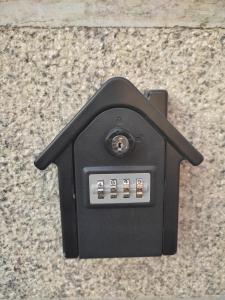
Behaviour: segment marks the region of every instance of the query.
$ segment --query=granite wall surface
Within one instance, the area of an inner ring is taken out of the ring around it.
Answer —
[[[44,299],[111,297],[117,298],[124,297],[132,298],[146,296],[186,296],[225,295],[225,114],[225,29],[204,30],[179,28],[163,29],[110,29],[64,28],[58,29],[1,27],[0,32],[0,159],[0,298],[7,299],[35,298]],[[81,260],[65,260],[62,253],[60,215],[57,174],[55,165],[42,172],[36,169],[33,164],[34,158],[66,124],[103,82],[113,76],[123,76],[129,79],[141,90],[163,88],[169,91],[169,120],[206,156],[204,161],[198,168],[184,162],[181,169],[180,196],[179,235],[178,254],[170,257]]]

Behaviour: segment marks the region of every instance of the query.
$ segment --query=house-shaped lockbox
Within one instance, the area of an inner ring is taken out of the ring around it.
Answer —
[[[185,159],[195,166],[202,162],[203,156],[166,120],[168,96],[165,90],[150,90],[147,96],[142,94],[127,79],[115,77],[107,81],[41,154],[35,161],[35,166],[43,171],[51,163],[55,163],[58,167],[63,248],[65,257],[70,258],[127,257],[168,255],[176,254],[177,246],[179,182],[179,170],[180,162]]]

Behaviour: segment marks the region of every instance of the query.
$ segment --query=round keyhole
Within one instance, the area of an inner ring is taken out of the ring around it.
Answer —
[[[113,137],[112,142],[112,149],[115,154],[122,154],[126,153],[129,149],[129,141],[127,137],[123,135],[115,135],[117,136]]]
[[[113,128],[108,134],[105,139],[105,145],[108,151],[114,156],[122,158],[134,149],[135,140],[132,134],[126,130],[121,128]]]

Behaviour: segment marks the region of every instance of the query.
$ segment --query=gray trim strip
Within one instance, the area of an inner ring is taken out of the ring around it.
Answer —
[[[57,0],[48,1],[26,0],[5,0],[0,2],[0,25],[4,26],[8,25],[17,26],[53,27],[72,26],[107,27],[118,27],[122,26],[133,27],[172,27],[176,26],[199,27],[209,28],[218,27],[225,28],[225,1],[217,0],[213,1],[201,0],[203,1],[195,0],[192,1],[164,0],[157,1],[153,0],[146,1],[140,0],[125,1],[115,0],[110,2],[99,0],[88,1],[88,0]]]

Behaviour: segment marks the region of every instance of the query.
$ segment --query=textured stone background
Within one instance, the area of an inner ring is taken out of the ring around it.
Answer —
[[[38,299],[57,299],[65,297],[133,297],[151,295],[159,295],[196,296],[216,294],[225,295],[225,128],[225,30],[219,29],[206,30],[188,29],[103,29],[67,28],[62,29],[0,28],[0,166],[1,199],[0,206],[0,298],[15,299],[36,297]],[[181,169],[179,236],[178,254],[171,257],[83,260],[65,260],[62,255],[60,217],[56,167],[50,166],[44,173],[33,167],[34,158],[51,140],[105,80],[116,75],[127,77],[141,90],[152,88],[163,88],[168,90],[170,96],[169,109],[169,119],[205,155],[205,161],[197,168],[184,163]]]

